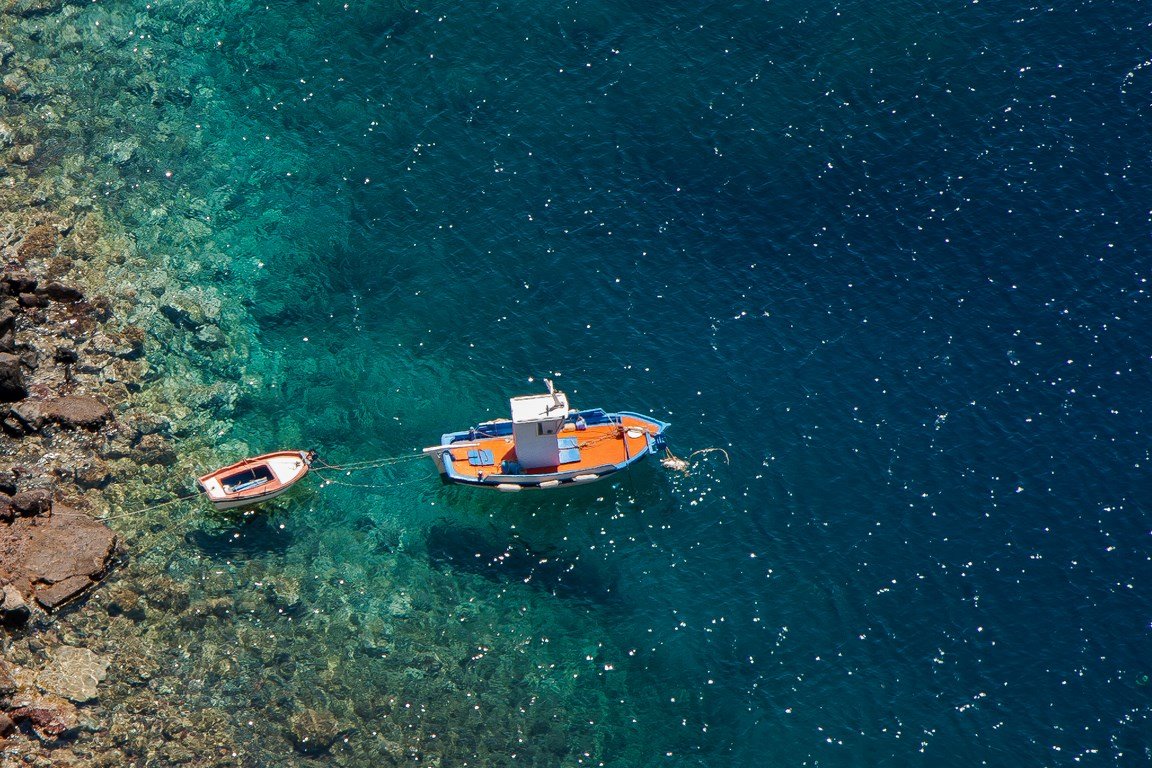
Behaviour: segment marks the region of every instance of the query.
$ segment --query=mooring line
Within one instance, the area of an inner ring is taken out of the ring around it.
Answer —
[[[417,482],[425,482],[427,478],[423,477],[415,478],[411,480],[399,482],[374,484],[358,483],[353,483],[329,477],[317,471],[317,475],[321,481],[320,489],[327,485],[332,484],[341,486],[354,488],[375,489],[390,488],[408,485]]]
[[[177,503],[189,500],[200,496],[199,491],[194,493],[178,496],[163,502],[147,507],[115,515],[101,516],[93,519],[103,521],[112,520],[134,516]]]
[[[317,459],[312,463],[319,469],[329,469],[339,471],[357,471],[378,468],[402,463],[406,461],[425,457],[423,453],[414,453],[362,461],[350,462],[338,465],[329,464],[321,459]]]

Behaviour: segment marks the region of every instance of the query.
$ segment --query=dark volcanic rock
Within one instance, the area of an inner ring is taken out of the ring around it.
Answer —
[[[33,346],[20,351],[18,356],[22,365],[26,368],[33,371],[38,370],[40,359],[40,354]]]
[[[112,412],[110,408],[95,397],[79,395],[73,396],[69,395],[57,398],[45,404],[42,409],[44,416],[48,419],[67,427],[79,427],[90,430],[99,429],[103,424],[112,419]]]
[[[57,363],[67,365],[76,364],[79,360],[79,356],[77,352],[74,348],[60,346],[55,350],[53,359]]]
[[[27,397],[28,392],[20,366],[20,358],[10,353],[0,352],[0,402],[13,402]]]
[[[56,282],[52,282],[44,286],[42,290],[45,295],[54,301],[69,303],[78,302],[84,300],[84,294],[79,289]]]
[[[22,435],[39,431],[44,426],[44,418],[38,405],[31,401],[24,401],[14,405],[9,409],[8,414],[3,420],[3,425],[6,430],[16,435]]]
[[[6,304],[0,307],[0,352],[11,353],[15,352],[15,325],[16,315],[11,306]]]
[[[0,492],[0,523],[10,522],[16,515],[12,502],[12,497],[5,493]]]
[[[5,292],[12,296],[17,296],[21,294],[34,292],[37,286],[38,281],[27,273],[5,272],[0,278],[0,284],[2,284]]]
[[[34,293],[21,293],[18,297],[18,301],[20,305],[26,308],[42,308],[48,306],[49,302],[48,298]]]
[[[11,502],[14,509],[20,516],[27,517],[42,515],[50,510],[52,501],[50,492],[45,489],[31,489],[15,494],[12,498]]]

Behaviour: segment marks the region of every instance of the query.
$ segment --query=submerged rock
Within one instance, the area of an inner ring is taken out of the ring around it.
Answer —
[[[59,696],[47,695],[32,698],[9,712],[9,717],[17,722],[28,722],[41,736],[55,738],[66,735],[76,730],[80,721],[76,706]]]
[[[97,685],[105,679],[110,664],[109,660],[84,648],[69,646],[62,646],[57,649],[51,662],[36,678],[37,685],[48,692],[57,694],[74,702],[81,703],[93,700],[97,697]]]
[[[135,447],[137,459],[141,464],[157,464],[163,466],[171,466],[175,464],[178,458],[175,451],[169,442],[162,436],[158,434],[148,434],[141,437]]]
[[[113,479],[112,473],[107,465],[97,459],[87,459],[77,464],[71,473],[63,472],[62,476],[71,478],[78,487],[85,489],[98,489],[106,487]]]
[[[63,5],[63,0],[9,0],[8,5],[8,11],[18,16],[27,17],[59,11]]]
[[[326,711],[313,709],[305,709],[293,715],[290,722],[289,737],[297,751],[306,755],[319,755],[328,751],[341,733],[341,729],[335,717]]]
[[[176,327],[195,331],[204,326],[207,321],[203,308],[189,300],[182,298],[162,304],[159,309],[160,313],[170,321]]]
[[[120,334],[112,333],[98,333],[93,337],[88,346],[90,351],[96,353],[127,360],[135,360],[143,356],[143,334],[125,332]]]
[[[191,602],[188,586],[168,577],[161,577],[148,584],[148,588],[144,595],[148,605],[161,611],[177,614],[187,610]]]
[[[18,689],[18,684],[14,675],[11,665],[2,659],[0,659],[0,700],[8,697]]]
[[[51,257],[55,253],[58,240],[58,234],[54,227],[46,225],[38,225],[29,230],[18,249],[17,254],[20,261],[25,262],[31,259],[45,259]]]

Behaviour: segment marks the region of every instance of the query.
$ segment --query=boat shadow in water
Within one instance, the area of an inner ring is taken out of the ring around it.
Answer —
[[[518,535],[475,527],[465,527],[437,522],[428,531],[426,543],[429,560],[437,569],[476,574],[495,582],[521,582],[543,590],[557,597],[607,603],[616,597],[615,585],[590,563],[582,562],[578,556],[553,547],[537,548]]]
[[[251,555],[274,551],[281,551],[290,546],[293,537],[288,526],[282,526],[277,516],[264,514],[248,515],[234,514],[209,522],[185,534],[185,541],[208,555],[214,556]]]

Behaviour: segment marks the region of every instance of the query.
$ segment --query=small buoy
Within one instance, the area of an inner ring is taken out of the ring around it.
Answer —
[[[560,485],[561,484],[560,480],[553,479],[553,480],[544,481],[539,484],[539,488],[552,488]]]
[[[573,482],[577,483],[588,482],[599,479],[599,475],[595,474],[584,474],[573,477]]]
[[[501,483],[496,486],[497,490],[504,492],[517,492],[523,489],[521,485],[510,483]]]
[[[636,428],[629,428],[626,432],[627,436],[632,439],[637,439],[644,435],[644,431],[640,429]]]

